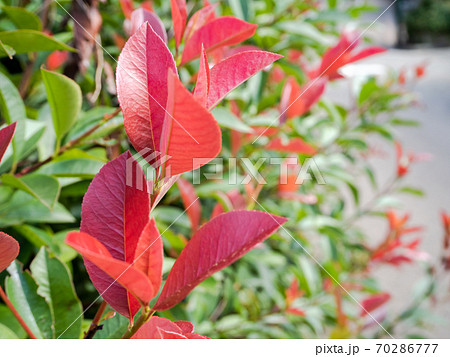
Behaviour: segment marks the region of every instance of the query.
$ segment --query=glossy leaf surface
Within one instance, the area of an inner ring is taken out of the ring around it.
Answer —
[[[176,67],[172,55],[164,42],[148,24],[141,27],[127,42],[119,58],[116,75],[118,99],[123,112],[125,128],[132,143],[136,150],[140,152],[145,150],[158,151],[160,147],[161,132],[166,113],[167,93],[167,75],[169,67],[176,74]]]
[[[171,308],[185,298],[190,291],[201,282],[214,273],[231,264],[269,236],[283,224],[288,219],[258,211],[233,211],[219,215],[201,227],[181,253],[170,272],[161,294],[154,308],[158,310],[165,310]]]

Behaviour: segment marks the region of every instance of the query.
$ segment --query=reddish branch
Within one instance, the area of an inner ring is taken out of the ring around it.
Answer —
[[[85,334],[84,339],[92,339],[95,334],[102,327],[99,324],[101,318],[108,304],[104,301],[103,301],[100,306],[91,324],[89,329]]]
[[[38,169],[42,166],[48,163],[57,157],[61,155],[66,151],[70,149],[79,143],[84,139],[89,136],[106,123],[117,115],[121,110],[121,108],[117,108],[114,112],[110,114],[106,114],[101,121],[79,137],[70,141],[59,149],[59,151],[55,154],[42,161],[36,163],[29,167],[25,168],[15,175],[18,177],[23,176]]]
[[[16,318],[20,324],[32,339],[36,339],[36,337],[26,324],[13,305],[0,285],[0,296],[3,300],[7,306]]]

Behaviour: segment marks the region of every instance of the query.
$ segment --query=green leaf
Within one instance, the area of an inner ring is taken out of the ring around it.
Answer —
[[[55,335],[52,326],[52,318],[50,309],[44,298],[38,295],[37,291],[38,287],[36,283],[28,272],[23,272],[21,264],[15,260],[7,269],[10,275],[5,282],[7,294],[12,303],[27,325],[37,338],[51,338]]]
[[[398,118],[395,118],[389,121],[391,125],[400,126],[419,126],[420,124],[419,122],[415,120],[411,120]]]
[[[252,133],[254,130],[243,122],[229,110],[223,107],[218,107],[211,111],[220,126],[238,131],[244,133]]]
[[[102,324],[103,328],[94,335],[94,339],[120,339],[122,335],[126,332],[129,324],[129,319],[121,315],[116,313],[115,316],[106,320]]]
[[[51,247],[52,245],[52,236],[45,231],[30,225],[23,224],[14,227],[14,230],[24,237],[37,248],[40,248],[44,246]]]
[[[11,329],[4,325],[5,324],[0,323],[0,339],[17,339],[19,338]]]
[[[55,161],[43,166],[39,171],[41,173],[52,175],[59,177],[77,177],[87,179],[91,179],[97,174],[104,164],[103,162],[97,160],[87,159],[81,158],[83,159],[70,159],[62,161]]]
[[[2,6],[1,8],[11,20],[17,28],[22,29],[27,29],[41,31],[42,27],[41,21],[37,15],[23,8],[19,7],[6,6]]]
[[[16,162],[24,159],[34,151],[38,142],[42,136],[45,130],[45,125],[44,123],[29,119],[23,119],[18,121],[14,137],[13,138],[13,154],[8,149],[0,165],[0,170],[4,172],[10,169],[14,158]]]
[[[278,28],[283,30],[290,34],[293,34],[304,37],[320,44],[327,46],[331,44],[330,39],[321,32],[313,25],[303,20],[299,20],[297,21],[286,21],[279,23]]]
[[[75,122],[81,109],[82,99],[82,95],[81,90],[77,83],[69,78],[61,74],[41,69],[41,72],[47,93],[48,101],[50,105],[54,128],[57,139],[60,139],[71,129]]]
[[[100,123],[104,116],[113,112],[117,108],[107,107],[96,107],[86,112],[82,112],[73,128],[69,132],[64,139],[64,143],[77,138],[84,134],[96,125]],[[87,137],[83,138],[82,142],[103,138],[119,128],[123,127],[123,116],[121,112],[118,115],[104,124],[93,133]]]
[[[0,41],[0,58],[3,57],[10,57],[8,58],[12,59],[12,57],[15,53],[14,49],[11,47],[7,45],[3,44],[4,43]]]
[[[67,267],[58,258],[50,258],[48,251],[43,246],[31,264],[31,271],[38,285],[37,291],[40,296],[44,297],[49,306],[53,318],[55,335],[56,338],[78,338],[81,333],[82,319],[80,318],[82,314],[82,307],[81,303],[76,295],[71,276]]]
[[[35,150],[38,142],[42,136],[45,130],[45,125],[44,123],[29,119],[24,119],[18,122],[14,138],[15,140],[15,149],[17,153],[18,160],[23,160],[31,153]]]
[[[52,209],[56,203],[61,189],[60,185],[57,179],[51,176],[35,173],[19,178],[9,174],[4,174],[1,178],[3,183],[26,192],[30,194],[41,202],[50,209]]]
[[[26,338],[27,334],[14,315],[7,306],[3,305],[0,305],[0,324],[7,327],[8,328],[18,337],[15,338]],[[0,337],[2,335],[1,331],[0,333]]]
[[[228,1],[233,13],[233,15],[239,18],[248,22],[253,18],[254,14],[253,4],[251,1],[245,0],[230,0]]]
[[[68,212],[66,208],[59,203],[56,203],[52,211],[51,210],[34,197],[22,191],[16,191],[12,196],[8,202],[0,207],[0,226],[7,227],[9,226],[23,224],[24,222],[41,223],[70,223],[75,222],[75,218]]]
[[[0,72],[0,107],[1,115],[5,120],[8,125],[12,123],[26,118],[25,107],[19,92],[15,86],[10,80],[7,76]]]
[[[408,187],[403,187],[398,190],[398,192],[405,193],[418,196],[424,196],[424,192],[422,190],[418,188],[412,187],[406,186]]]
[[[17,54],[42,51],[66,50],[75,52],[76,50],[57,40],[38,31],[32,30],[14,30],[12,31],[8,31],[0,32],[0,41],[13,48]]]

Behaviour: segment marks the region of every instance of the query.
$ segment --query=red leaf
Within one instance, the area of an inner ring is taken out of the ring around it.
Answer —
[[[20,248],[18,242],[13,238],[4,232],[0,232],[0,273],[8,267],[15,259],[18,256]]]
[[[68,51],[53,51],[48,57],[46,61],[46,66],[48,70],[53,71],[54,71],[61,67],[62,64],[68,59],[69,55],[68,56]]]
[[[184,35],[185,41],[186,43],[195,31],[196,32],[198,29],[214,19],[216,14],[214,12],[219,3],[217,3],[210,5],[206,6],[194,13],[189,20],[186,27]]]
[[[363,308],[361,312],[361,316],[365,316],[368,312],[370,313],[384,304],[390,299],[390,293],[382,293],[376,294],[362,301],[361,304]]]
[[[146,180],[143,172],[139,165],[135,162],[130,153],[126,152],[114,160],[106,164],[94,178],[83,200],[81,216],[81,231],[90,235],[104,245],[114,259],[129,263],[133,262],[138,242],[142,232],[148,221],[150,200],[146,187]],[[132,296],[128,296],[126,290],[107,275],[92,262],[85,261],[86,268],[94,285],[99,292],[104,293],[103,298],[118,312],[125,316],[132,318],[139,308],[139,304]]]
[[[171,9],[173,24],[174,33],[176,44],[177,49],[180,43],[183,36],[184,30],[186,23],[187,15],[186,4],[186,0],[170,0],[171,4]]]
[[[150,320],[141,327],[131,338],[136,339],[203,339],[208,337],[203,336],[193,333],[194,326],[190,322],[186,321],[177,321],[173,322],[165,318],[154,316],[150,318]]]
[[[162,282],[163,252],[163,246],[162,239],[157,227],[154,219],[151,219],[145,227],[140,235],[134,258],[134,267],[145,274],[150,281],[155,295],[159,290]]]
[[[315,79],[301,87],[300,87],[294,77],[289,77],[283,89],[280,107],[281,114],[280,121],[282,124],[288,119],[302,115],[309,111],[313,105],[317,103],[325,90],[327,79],[325,78]]]
[[[298,316],[305,317],[306,315],[305,311],[302,310],[297,308],[291,307],[287,309],[286,308],[286,313],[287,313]]]
[[[269,236],[288,219],[258,211],[232,211],[218,216],[201,227],[181,253],[170,272],[160,296],[154,308],[156,310],[166,310],[174,306],[187,296],[189,292],[193,290],[195,286],[216,272],[231,264]]]
[[[16,126],[16,121],[0,130],[0,163],[2,159],[6,150],[9,145],[10,144],[15,132]]]
[[[387,51],[387,49],[382,47],[373,46],[362,50],[358,53],[350,58],[346,64],[351,63],[362,59],[376,54],[382,53]]]
[[[163,23],[159,17],[154,13],[147,10],[143,8],[140,8],[132,12],[131,17],[131,35],[137,32],[141,25],[148,22],[151,27],[162,40],[167,44],[168,40],[166,31]]]
[[[174,323],[180,328],[183,334],[192,333],[194,332],[194,326],[191,322],[187,321],[175,321]]]
[[[330,80],[341,78],[337,70],[348,63],[354,62],[366,57],[386,51],[386,49],[379,47],[371,47],[363,50],[355,55],[351,53],[360,42],[357,33],[353,32],[344,32],[341,36],[340,40],[337,45],[327,50],[324,55],[320,66],[318,70],[316,70],[313,76],[328,76]]]
[[[266,147],[268,150],[272,150],[285,153],[294,153],[308,155],[313,155],[317,152],[315,148],[301,139],[302,138],[296,138],[292,139],[285,144],[280,138],[276,138],[270,142]]]
[[[194,92],[194,96],[202,105],[202,106],[206,107],[210,88],[210,71],[208,62],[206,54],[202,46],[202,55],[200,61],[200,65],[197,80],[196,86]]]
[[[172,176],[193,170],[204,165],[219,154],[221,147],[221,131],[212,114],[203,107],[183,85],[177,75],[169,70],[167,113],[164,123],[161,145],[161,152],[167,155],[168,159],[165,164],[166,166],[166,176]]]
[[[247,51],[243,52],[240,52],[220,62],[211,69],[211,82],[207,105],[208,109],[211,109],[217,105],[229,92],[272,63],[282,57],[281,55],[263,51]]]
[[[147,305],[155,294],[149,280],[144,273],[135,268],[132,264],[113,258],[106,247],[93,237],[88,234],[80,232],[70,232],[66,239],[66,243],[80,253],[84,259],[89,261],[119,283],[143,304]]]
[[[200,224],[201,214],[201,204],[194,187],[190,182],[180,177],[177,182],[178,186],[185,209],[191,223],[191,229],[193,235],[196,232]]]
[[[176,73],[176,66],[172,55],[166,45],[149,24],[141,27],[127,42],[119,58],[116,76],[118,99],[123,112],[125,128],[132,144],[137,151],[148,150],[158,151],[160,146],[161,133],[165,116],[165,108],[167,101],[167,73],[169,68]]]
[[[251,24],[239,19],[233,17],[225,16],[217,18],[206,24],[193,33],[189,40],[186,42],[182,57],[181,64],[188,62],[200,56],[202,43],[207,53],[221,47],[235,45],[249,38],[255,33],[257,25]]]

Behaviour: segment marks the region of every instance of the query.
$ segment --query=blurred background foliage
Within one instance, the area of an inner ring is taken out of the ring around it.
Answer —
[[[192,321],[198,333],[214,338],[387,337],[386,332],[368,315],[367,310],[390,333],[398,337],[426,336],[427,325],[436,323],[427,308],[435,297],[437,268],[431,265],[414,242],[419,231],[410,227],[406,219],[390,209],[395,206],[393,192],[421,196],[420,190],[403,185],[402,179],[415,157],[402,152],[398,144],[398,163],[387,186],[380,187],[366,157],[378,154],[368,143],[370,137],[377,136],[395,145],[394,127],[418,125],[414,120],[402,117],[402,109],[415,104],[416,97],[406,89],[401,75],[392,71],[379,76],[367,70],[365,75],[337,80],[351,82],[351,104],[339,105],[326,95],[305,114],[293,118],[282,125],[278,121],[280,97],[289,75],[301,85],[307,84],[309,71],[318,64],[326,51],[337,43],[344,28],[363,30],[360,20],[363,15],[377,9],[368,1],[227,0],[219,2],[218,14],[235,16],[258,25],[257,33],[247,43],[285,56],[231,93],[220,107],[213,112],[223,129],[223,179],[205,180],[203,174],[215,171],[210,164],[193,174],[202,179],[195,189],[201,200],[204,222],[219,203],[229,210],[238,202],[245,208],[263,210],[290,218],[285,227],[233,265],[209,278],[192,292],[185,302],[159,316]],[[76,312],[79,302],[86,309],[98,296],[87,275],[81,258],[63,242],[67,231],[79,229],[81,203],[90,181],[105,163],[131,147],[123,129],[123,117],[114,110],[118,106],[114,76],[116,60],[127,37],[126,20],[119,1],[76,0],[72,1],[0,0],[0,116],[5,123],[18,122],[15,138],[0,166],[0,228],[20,241],[21,252],[18,259],[27,271],[44,259],[53,259]],[[269,157],[298,157],[302,163],[310,155],[278,152],[266,149],[272,138],[255,134],[270,126],[280,127],[282,140],[301,139],[316,148],[314,160],[326,182],[325,186],[312,179],[287,190],[293,195],[282,195],[279,167],[264,163],[259,170],[268,183],[260,188],[253,179],[248,185],[240,184],[249,169],[238,164],[236,184],[229,185],[231,157],[248,158],[253,162]],[[153,213],[164,240],[167,272],[190,236],[190,223],[186,214],[172,223],[184,210],[176,184]],[[389,313],[389,292],[382,292],[372,272],[378,264],[419,264],[426,271],[422,281],[410,278],[412,299],[399,314]],[[26,290],[35,293],[35,299],[15,300],[25,315],[38,304],[56,306],[65,302],[43,300],[35,281],[19,264],[0,275],[0,282],[9,293]],[[47,95],[42,66],[74,79],[77,85],[51,82],[70,96],[60,113],[55,113]],[[110,314],[95,338],[120,337],[129,321],[119,315]],[[0,335],[24,337],[24,331],[14,322],[5,306],[0,305]],[[169,48],[174,49],[169,1],[154,1],[150,5],[163,21],[169,34]],[[423,6],[439,16],[428,31],[444,29],[447,1],[428,1]],[[356,223],[364,216],[378,216],[380,244],[369,241],[367,232]],[[355,177],[366,176],[371,183],[375,198],[363,206]],[[188,88],[192,89],[198,65],[196,60],[180,68],[180,76]],[[80,335],[96,311],[99,301],[84,314],[84,321],[73,327],[73,336]],[[408,16],[408,26],[418,31],[423,13],[413,10]],[[55,327],[38,326],[43,337],[55,337]],[[202,7],[202,1],[188,1],[188,14]],[[63,123],[68,114],[74,117],[66,131],[57,125]],[[27,317],[39,323],[48,319],[45,310],[42,315]],[[79,22],[91,35],[75,30],[74,21]],[[249,191],[259,193],[257,202],[250,199]],[[78,85],[82,94],[82,104],[77,99]],[[71,276],[77,296],[71,294]],[[53,324],[59,319],[51,308]],[[236,148],[236,134],[241,144]],[[142,2],[134,1],[135,8]]]

